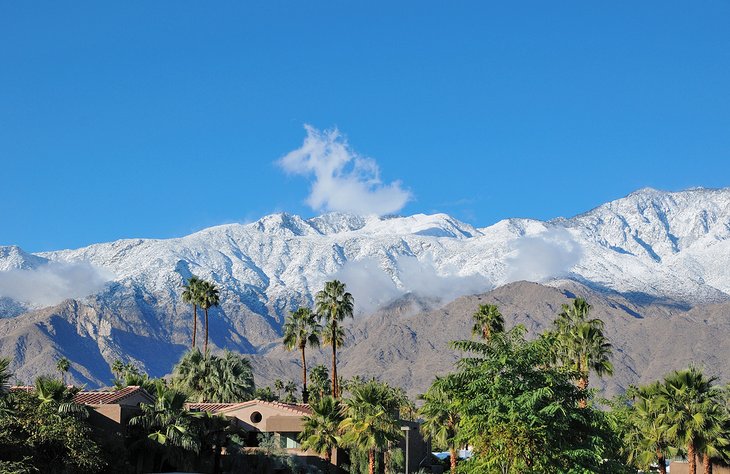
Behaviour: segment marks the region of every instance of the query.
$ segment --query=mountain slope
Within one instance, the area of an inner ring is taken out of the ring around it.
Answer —
[[[108,364],[118,357],[136,362],[156,376],[165,373],[191,340],[191,309],[180,301],[183,282],[192,274],[216,282],[221,290],[221,308],[211,311],[211,341],[214,348],[227,348],[247,353],[263,353],[278,340],[284,316],[299,305],[312,305],[313,294],[334,276],[348,283],[361,313],[371,313],[406,293],[449,300],[463,295],[478,294],[520,279],[547,282],[560,278],[580,283],[598,295],[621,296],[633,304],[661,303],[678,311],[700,304],[730,301],[730,277],[725,270],[730,262],[730,190],[697,189],[673,193],[644,189],[573,218],[544,222],[527,219],[508,219],[484,228],[475,228],[442,214],[384,218],[330,214],[309,219],[287,214],[270,215],[250,224],[232,224],[210,228],[179,239],[132,239],[92,245],[81,249],[29,254],[16,247],[0,247],[0,325],[0,354],[13,356],[15,370],[24,377],[52,368],[52,358],[61,353],[74,360],[73,377],[92,386],[108,382]],[[20,301],[3,291],[2,278],[26,277],[49,266],[48,261],[56,265],[90,264],[109,280],[101,291],[47,308],[35,301]],[[81,356],[94,353],[93,363]]]

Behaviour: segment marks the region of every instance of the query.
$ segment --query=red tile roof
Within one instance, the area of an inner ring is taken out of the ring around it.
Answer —
[[[121,404],[120,402],[136,394],[141,394],[151,402],[155,399],[150,395],[140,386],[128,386],[115,391],[81,391],[74,396],[74,402],[81,404],[93,405],[108,404]]]
[[[237,404],[231,403],[186,403],[185,405],[186,409],[193,411],[205,411],[209,412],[214,413],[223,409],[228,408]]]
[[[254,405],[263,405],[288,411],[301,416],[307,416],[312,414],[312,410],[308,404],[294,404],[278,402],[272,402],[255,399],[240,403],[234,404],[226,408],[220,410],[220,412],[227,412]]]

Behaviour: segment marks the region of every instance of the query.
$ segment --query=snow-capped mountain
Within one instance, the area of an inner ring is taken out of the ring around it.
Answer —
[[[623,198],[600,206],[584,214],[545,222],[527,219],[510,219],[479,229],[442,214],[401,217],[363,217],[332,213],[309,219],[283,213],[268,216],[249,224],[231,224],[209,228],[185,237],[172,239],[132,239],[92,245],[81,249],[28,254],[17,247],[0,247],[0,275],[30,275],[48,265],[86,265],[85,270],[98,273],[90,280],[102,278],[108,283],[88,296],[43,311],[44,303],[10,294],[0,279],[0,313],[5,308],[5,319],[0,318],[0,354],[13,356],[18,367],[31,367],[32,359],[22,327],[44,327],[46,338],[56,350],[66,353],[70,345],[82,343],[96,354],[96,366],[79,368],[77,379],[97,383],[108,376],[107,364],[119,356],[135,360],[154,373],[165,372],[190,339],[191,309],[180,300],[183,282],[193,274],[216,283],[221,290],[221,307],[212,312],[211,337],[213,345],[254,353],[278,339],[283,319],[294,307],[311,304],[315,293],[333,276],[344,280],[355,296],[356,306],[368,313],[406,292],[447,299],[480,292],[517,280],[548,281],[568,278],[600,291],[622,293],[630,300],[664,300],[687,305],[729,300],[730,292],[730,189],[671,192],[643,189]],[[83,271],[70,272],[71,284]],[[63,329],[48,320],[64,320]],[[36,311],[18,316],[19,308]]]

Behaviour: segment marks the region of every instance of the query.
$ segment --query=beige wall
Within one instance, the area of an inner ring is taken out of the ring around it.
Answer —
[[[303,428],[302,416],[292,412],[264,405],[253,405],[241,408],[234,410],[222,412],[225,416],[238,418],[238,425],[249,431],[274,432],[301,432]],[[256,422],[252,416],[256,412],[260,413],[262,421]]]
[[[689,474],[689,467],[688,463],[684,462],[675,462],[670,463],[670,470],[671,474]],[[713,474],[730,474],[730,468],[714,465],[712,471]],[[702,461],[698,459],[697,464],[697,474],[704,474],[704,470],[703,466]]]

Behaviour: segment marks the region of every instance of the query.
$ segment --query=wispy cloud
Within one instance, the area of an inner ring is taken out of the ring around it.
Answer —
[[[579,262],[583,252],[580,245],[567,230],[560,228],[552,228],[535,235],[523,237],[515,241],[513,253],[506,258],[506,263],[509,269],[506,276],[507,282],[522,280],[540,282],[567,274],[573,266]]]
[[[104,271],[87,263],[72,263],[51,262],[31,270],[13,270],[0,272],[0,295],[18,301],[38,306],[49,306],[70,298],[81,298],[95,293],[103,289],[106,282],[113,277]]]
[[[306,124],[305,128],[307,135],[302,146],[290,152],[277,162],[287,173],[313,178],[310,193],[306,201],[311,208],[317,211],[337,211],[365,215],[374,214],[381,215],[394,213],[402,209],[412,196],[408,190],[403,189],[401,182],[397,180],[387,185],[381,181],[379,167],[373,159],[360,156],[348,144],[346,139],[337,129],[321,131]]]
[[[478,274],[463,276],[450,272],[442,274],[428,258],[419,259],[415,257],[404,256],[397,259],[395,270],[392,275],[382,268],[374,258],[347,262],[334,277],[346,283],[356,302],[356,313],[361,314],[369,314],[397,298],[407,293],[438,299],[444,302],[449,302],[461,296],[481,293],[493,287],[486,277]]]

